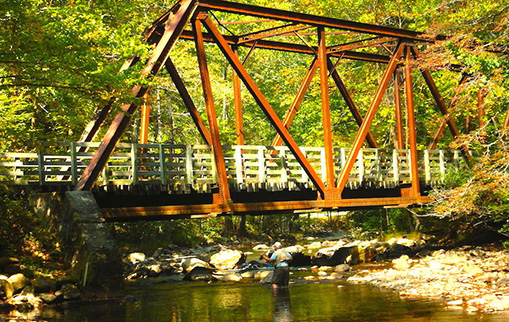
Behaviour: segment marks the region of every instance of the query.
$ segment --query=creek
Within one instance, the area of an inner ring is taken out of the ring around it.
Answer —
[[[509,314],[469,314],[462,310],[447,310],[443,301],[426,299],[402,299],[396,292],[379,289],[370,285],[354,284],[343,281],[320,281],[306,282],[298,278],[301,272],[293,272],[291,288],[274,292],[269,286],[254,282],[212,282],[184,282],[179,279],[160,278],[147,282],[128,283],[126,291],[130,295],[128,301],[86,302],[71,303],[63,307],[49,306],[39,312],[34,312],[28,316],[18,316],[18,318],[53,321],[144,321],[148,322],[163,321],[201,321],[205,322],[220,321],[474,321],[482,319],[484,321],[508,321]]]

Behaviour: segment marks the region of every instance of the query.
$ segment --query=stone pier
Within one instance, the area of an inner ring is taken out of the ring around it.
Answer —
[[[47,224],[48,233],[55,235],[59,242],[64,256],[65,262],[70,271],[71,278],[79,283],[83,296],[111,296],[119,293],[123,289],[122,264],[120,253],[92,193],[87,191],[67,191],[55,193],[41,193],[34,197],[33,204],[36,214],[42,216]]]

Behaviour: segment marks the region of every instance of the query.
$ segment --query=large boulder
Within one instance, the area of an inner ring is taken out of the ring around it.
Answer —
[[[185,273],[191,272],[195,267],[201,267],[205,268],[214,269],[210,264],[200,259],[193,257],[191,258],[187,258],[183,260],[182,259],[181,266],[182,268]]]
[[[235,250],[226,249],[219,252],[211,256],[210,263],[215,267],[222,270],[226,270],[230,269],[237,268],[245,262],[246,255],[239,251]]]
[[[7,277],[2,275],[1,277],[0,275],[0,298],[2,298],[4,297],[8,299],[11,298],[15,291],[14,288],[10,282]]]
[[[355,264],[359,262],[358,250],[357,246],[353,245],[354,246],[347,246],[338,248],[340,249],[333,250],[332,255],[330,251],[324,252],[323,253],[321,249],[312,259],[312,264],[320,266],[335,266],[346,263],[351,264]]]
[[[291,253],[292,259],[289,263],[291,267],[292,266],[295,267],[310,266],[312,265],[312,261],[310,256],[308,255],[306,255],[301,252],[296,252],[298,253]]]
[[[216,270],[211,268],[196,266],[189,272],[185,275],[183,279],[187,281],[209,281],[213,280],[213,274]]]
[[[21,290],[31,283],[30,282],[23,274],[19,273],[17,274],[11,275],[8,279],[8,280],[11,284],[14,290],[14,292]]]

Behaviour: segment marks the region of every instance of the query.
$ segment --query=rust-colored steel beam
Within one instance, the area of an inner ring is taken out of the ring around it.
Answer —
[[[251,47],[256,43],[256,48],[271,50],[315,55],[316,50],[311,49],[305,45],[265,40],[258,40],[241,44],[238,46]],[[384,55],[360,52],[348,51],[349,50],[334,54],[330,56],[341,56],[342,58],[356,60],[379,63],[389,63],[389,57]],[[223,35],[226,42],[231,45],[236,45],[238,37],[234,36]],[[192,32],[188,31],[184,31],[181,36],[181,39],[189,40],[193,40]],[[207,33],[204,33],[204,40],[208,42],[214,42],[212,36]]]
[[[335,188],[335,178],[333,154],[332,129],[331,123],[329,89],[328,83],[327,52],[325,32],[324,27],[318,27],[318,58],[320,69],[320,83],[322,107],[322,120],[326,170],[326,185],[330,188]]]
[[[329,209],[342,210],[340,209],[350,210],[355,208],[360,209],[367,207],[406,207],[412,205],[432,203],[433,199],[427,196],[420,197],[402,197],[376,198],[348,199],[325,201],[327,200],[291,201],[264,202],[254,203],[233,203],[230,208],[224,204],[177,205],[173,206],[145,207],[103,208],[101,210],[106,220],[111,221],[131,220],[135,219],[146,220],[152,217],[172,219],[182,218],[182,216],[188,216],[205,214],[211,216],[230,214],[258,214],[268,212],[292,212],[298,210],[316,210]]]
[[[240,79],[237,73],[233,69],[232,74],[232,78],[234,94],[234,105],[235,115],[236,137],[236,145],[244,145],[245,141],[244,135],[243,116],[242,102],[241,83]],[[232,50],[238,58],[238,47],[233,45]]]
[[[220,33],[209,17],[203,20],[205,26],[209,32],[214,38],[218,46],[244,83],[244,84],[276,130],[282,137],[285,142],[307,174],[322,196],[324,195],[325,187],[322,181],[313,168],[287,130],[282,123],[279,118],[270,105],[242,64],[230,48],[227,42]]]
[[[212,145],[212,141],[210,133],[203,121],[188,91],[174,64],[170,58],[168,58],[165,63],[166,69],[170,75],[177,89],[197,128],[202,138],[207,145]]]
[[[485,124],[484,119],[485,114],[484,107],[484,94],[482,90],[478,90],[477,93],[477,105],[478,109],[479,125],[480,128],[484,127]]]
[[[355,41],[339,45],[333,46],[328,47],[327,54],[339,53],[344,51],[358,49],[383,44],[389,42],[397,41],[397,38],[387,37],[372,37],[374,38],[369,38]]]
[[[139,143],[142,144],[147,144],[148,142],[149,125],[150,113],[150,108],[149,99],[150,91],[147,91],[144,96],[144,101],[142,105],[141,112],[140,124]]]
[[[399,42],[384,73],[379,85],[361,126],[355,138],[354,143],[339,177],[337,186],[340,193],[343,191],[348,180],[349,175],[357,158],[359,152],[366,137],[375,115],[378,109],[391,78],[398,64],[403,51],[404,46],[403,43]]]
[[[289,129],[292,123],[295,116],[298,111],[306,93],[315,74],[318,68],[318,61],[316,57],[312,61],[311,65],[306,74],[303,81],[300,86],[296,96],[293,101],[288,110],[283,121],[285,128]],[[272,143],[272,146],[280,146],[283,140],[278,133]]]
[[[343,98],[345,102],[353,116],[358,126],[361,126],[363,122],[363,118],[360,113],[348,91],[345,85],[330,59],[328,59],[328,67],[330,71],[331,75]],[[371,133],[368,131],[366,138],[368,145],[372,148],[378,148],[378,145],[375,140]]]
[[[395,147],[398,149],[404,149],[405,144],[404,143],[404,135],[403,114],[401,105],[400,84],[400,73],[398,69],[396,69],[394,75],[394,90],[395,110],[397,138],[396,139],[397,141]]]
[[[418,165],[417,141],[415,111],[412,76],[412,68],[411,63],[412,55],[409,47],[406,47],[406,61],[404,69],[405,79],[405,92],[407,112],[408,127],[407,130],[409,140],[411,177],[412,182],[411,189],[411,196],[416,197],[420,195],[419,170]]]
[[[428,150],[434,150],[436,147],[447,125],[447,118],[444,117],[442,120],[440,125],[435,133],[435,134],[432,141],[428,146]],[[455,93],[449,104],[448,110],[449,114],[455,107],[459,99],[459,91],[462,85],[466,82],[470,75],[464,74],[463,73],[462,78],[461,78],[457,88],[456,87]]]
[[[350,21],[306,14],[250,5],[243,3],[238,3],[216,0],[200,0],[200,8],[253,16],[272,19],[312,25],[313,26],[320,26],[326,28],[332,28],[385,36],[390,36],[416,40],[426,40],[422,33],[413,31],[389,27]]]
[[[305,26],[293,24],[281,26],[259,31],[252,33],[239,36],[238,44],[240,44],[248,42],[262,39],[270,37],[279,36],[285,35],[293,32],[308,29],[312,27],[308,26]]]
[[[221,199],[221,203],[226,203],[231,199],[227,177],[225,162],[220,139],[220,135],[217,120],[215,106],[214,106],[212,89],[210,81],[210,76],[207,65],[205,48],[202,33],[202,24],[199,18],[193,21],[193,31],[195,34],[197,55],[203,90],[208,120],[212,142],[212,148],[214,157],[214,161],[217,171],[217,178]]]
[[[115,118],[108,130],[100,146],[92,158],[90,163],[84,171],[74,190],[87,190],[91,188],[105,165],[138,106],[133,103],[123,105],[122,110]],[[145,67],[142,71],[142,75],[156,75],[165,61],[176,40],[181,33],[190,17],[196,8],[196,0],[183,0],[180,4],[180,6],[172,20],[168,21],[165,32],[154,50]],[[148,88],[137,85],[132,90],[133,97],[141,98],[146,92]]]

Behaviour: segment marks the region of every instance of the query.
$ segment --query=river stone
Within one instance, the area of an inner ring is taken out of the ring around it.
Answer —
[[[291,253],[292,259],[289,263],[291,267],[292,266],[295,267],[310,266],[312,265],[312,261],[310,256],[308,255],[306,255],[301,252],[296,252],[298,253]]]
[[[0,295],[2,295],[6,298],[8,299],[12,297],[13,293],[15,292],[14,288],[7,278],[3,279],[0,279]]]
[[[402,255],[401,257],[392,261],[393,265],[393,267],[397,270],[404,270],[409,268],[410,266],[410,260],[408,255]]]
[[[182,270],[183,268],[184,272],[188,272],[192,271],[195,267],[201,267],[213,269],[214,268],[210,266],[210,264],[200,259],[193,257],[194,258],[189,258],[185,259],[181,262]]]
[[[135,253],[130,253],[128,256],[128,260],[133,264],[135,264],[139,262],[142,262],[146,260],[146,256],[144,253],[138,252],[133,252]]]
[[[242,278],[242,276],[238,274],[234,273],[230,274],[224,274],[217,272],[219,273],[214,273],[213,276],[216,280],[221,281],[230,281],[237,282],[241,280]]]
[[[257,272],[256,272],[254,277],[255,279],[259,279],[261,280],[263,279],[272,273],[272,271],[259,271]]]
[[[183,279],[187,281],[211,281],[213,278],[213,274],[216,270],[211,268],[196,266],[190,272],[185,275]]]
[[[67,300],[76,300],[80,298],[81,297],[81,293],[77,286],[73,284],[65,284],[59,292],[62,294],[64,299]]]
[[[332,255],[327,255],[327,253],[330,253],[328,249],[323,250],[323,249],[318,252],[316,256],[312,260],[314,265],[323,266],[336,266],[340,264],[346,263],[355,264],[359,262],[357,246],[345,246],[333,251]]]
[[[23,274],[19,273],[17,274],[11,275],[8,279],[9,283],[10,282],[14,289],[14,292],[18,292],[17,291],[22,289],[26,286],[29,285],[30,282]]]
[[[46,293],[52,290],[56,290],[56,282],[53,280],[49,278],[45,277],[38,277],[32,281],[32,284],[36,293]]]
[[[261,251],[263,252],[268,250],[270,247],[264,244],[259,244],[255,246],[254,245],[253,250],[258,252]]]
[[[56,302],[58,298],[55,294],[51,293],[42,293],[38,295],[39,297],[44,303],[49,304],[54,303]]]
[[[225,270],[230,269],[237,267],[242,264],[245,259],[245,255],[241,252],[237,250],[232,250],[226,249],[228,250],[223,250],[211,256],[210,263],[216,268]]]
[[[309,249],[320,249],[322,247],[322,243],[320,242],[314,242],[306,246]]]
[[[347,264],[340,264],[335,267],[334,271],[339,273],[343,272],[350,271],[351,267]]]

